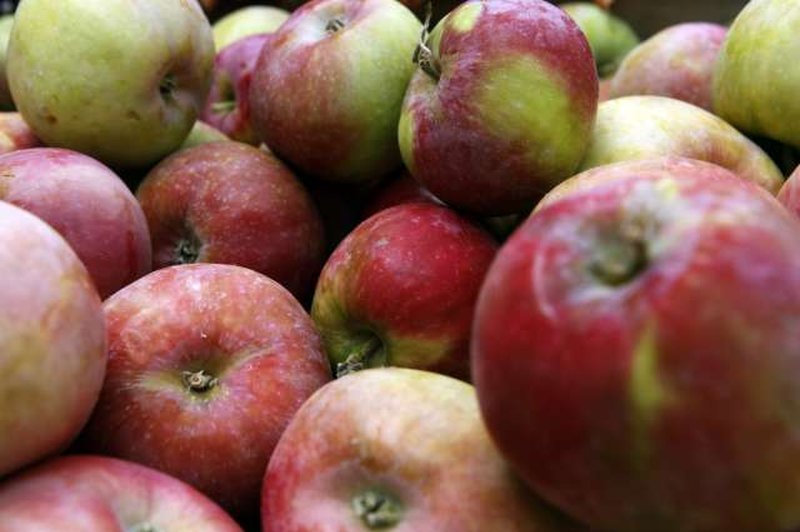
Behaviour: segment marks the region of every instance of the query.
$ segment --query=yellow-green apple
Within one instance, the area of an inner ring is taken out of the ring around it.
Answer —
[[[794,171],[787,179],[781,188],[777,196],[778,200],[789,210],[800,216],[800,165]]]
[[[664,29],[640,44],[627,55],[612,78],[610,88],[610,98],[632,95],[660,95],[688,102],[710,111],[712,107],[712,80],[720,49],[727,33],[727,27],[715,23],[691,22],[674,25]]]
[[[243,38],[227,46],[216,54],[212,85],[204,106],[200,114],[200,118],[227,135],[230,139],[255,145],[259,144],[260,140],[252,126],[249,94],[253,73],[261,50],[272,34],[264,33]]]
[[[289,292],[267,277],[240,266],[217,264],[194,264],[169,267],[155,271],[114,294],[103,304],[108,332],[108,371],[100,398],[81,442],[87,451],[128,459],[161,470],[195,486],[237,516],[257,511],[261,480],[271,453],[288,421],[303,401],[330,379],[330,371],[319,337],[309,316]]]
[[[400,166],[397,136],[397,123],[405,90],[414,68],[411,59],[421,31],[421,23],[411,11],[396,0],[315,0],[299,7],[263,47],[251,82],[250,105],[252,123],[258,135],[276,155],[314,177],[335,181],[362,182],[374,180],[390,173]]]
[[[405,165],[417,181],[448,205],[486,215],[518,213],[532,207],[537,197],[575,171],[589,142],[598,101],[598,79],[588,42],[576,23],[562,10],[542,0],[470,0],[453,9],[436,27],[416,58],[420,63],[408,87],[399,122],[399,143]]]
[[[174,151],[178,151],[203,144],[230,140],[227,135],[215,127],[201,120],[197,120],[188,135],[180,146]]]
[[[0,109],[7,111],[14,109],[14,105],[9,88],[6,74],[7,54],[9,40],[14,21],[13,13],[8,15],[0,16]]]
[[[586,36],[593,54],[599,75],[604,78],[614,74],[623,59],[639,42],[639,38],[633,28],[623,19],[617,16],[608,9],[603,8],[595,2],[568,2],[559,5],[578,25]]]
[[[58,457],[23,472],[0,485],[0,529],[10,532],[75,531],[96,531],[169,532],[176,531],[211,532],[241,532],[239,525],[215,503],[187,484],[160,472],[137,464],[109,457],[84,455]]]
[[[459,532],[469,531],[538,532],[572,530],[566,521],[547,507],[522,485],[496,450],[482,422],[474,388],[465,382],[431,372],[399,368],[378,368],[353,374],[323,386],[300,408],[282,436],[265,473],[262,500],[262,529],[271,532],[306,530],[369,531],[376,530]]]
[[[18,112],[0,112],[0,155],[17,150],[41,146],[41,142],[35,135],[29,126]]]
[[[273,6],[261,5],[248,5],[228,13],[214,22],[212,29],[215,46],[217,53],[229,45],[239,40],[252,35],[274,32],[289,16],[289,11]]]
[[[641,161],[598,167],[589,187],[578,186],[534,213],[500,250],[482,286],[476,310],[472,343],[472,370],[484,419],[502,454],[539,495],[593,530],[636,531],[738,530],[743,531],[792,530],[800,526],[800,439],[800,336],[800,223],[769,192],[717,165],[696,161],[661,172],[641,172]]]
[[[425,203],[408,203],[380,211],[357,226],[336,248],[325,264],[319,277],[311,309],[311,315],[322,335],[327,354],[340,375],[361,368],[391,365],[436,371],[469,380],[469,335],[475,301],[482,281],[496,250],[496,243],[487,233],[447,207]]]
[[[791,61],[800,54],[800,39],[796,38],[797,29],[800,25],[800,11],[795,0],[751,0],[739,12],[730,28],[719,55],[713,85],[713,109],[715,113],[742,131],[771,138],[793,146],[800,149],[800,128],[795,126],[800,120],[800,101],[796,96],[800,88],[800,69],[793,68]]]
[[[242,143],[228,141],[204,144],[174,153],[151,170],[135,192],[149,224],[153,248],[153,267],[158,268],[169,265],[202,262],[237,264],[263,273],[283,285],[300,299],[310,294],[323,261],[324,238],[322,222],[311,197],[289,168],[269,153]]]
[[[666,156],[678,156],[702,160],[723,166],[747,180],[753,181],[773,193],[777,193],[784,179],[780,170],[768,155],[752,141],[722,119],[699,107],[676,99],[659,96],[627,96],[606,101],[600,104],[592,138],[581,168],[583,170],[615,162]]]
[[[210,25],[196,0],[160,0],[156,2],[121,0],[23,0],[16,12],[8,52],[8,80],[16,106],[38,137],[48,145],[73,149],[94,157],[111,166],[147,166],[175,150],[188,134],[204,101],[210,85],[214,53],[214,46]]]
[[[0,199],[19,206],[40,217],[60,233],[70,245],[86,267],[102,300],[151,270],[151,242],[146,218],[137,200],[122,180],[106,166],[90,157],[74,151],[58,148],[33,148],[11,152],[0,157]]]
[[[0,405],[0,477],[6,474],[64,449],[83,427],[96,403],[106,368],[105,329],[100,299],[84,266],[65,240],[51,227],[37,217],[16,206],[0,200],[0,346]]]

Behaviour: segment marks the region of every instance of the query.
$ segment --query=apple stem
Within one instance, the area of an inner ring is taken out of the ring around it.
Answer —
[[[432,50],[428,47],[427,42],[430,35],[430,28],[432,17],[432,0],[427,0],[425,4],[425,9],[426,13],[421,32],[419,41],[414,53],[412,60],[415,63],[426,73],[434,79],[438,81],[440,79],[441,71],[440,67],[434,56]]]
[[[325,31],[329,34],[333,34],[344,28],[345,24],[343,20],[337,17],[334,17],[328,21],[325,27]]]
[[[393,498],[376,490],[371,489],[357,495],[352,499],[352,507],[356,514],[364,523],[368,528],[373,529],[388,528],[394,526],[399,522],[401,515],[401,508],[399,503]]]
[[[236,101],[229,100],[214,102],[211,107],[212,112],[216,114],[227,114],[235,110],[237,106]]]
[[[202,393],[208,391],[218,384],[219,379],[205,373],[203,369],[197,372],[187,371],[182,371],[182,378],[183,382],[190,391]]]
[[[345,361],[337,364],[336,369],[336,377],[339,378],[352,373],[363,370],[365,367],[369,367],[369,363],[380,350],[382,346],[381,340],[376,336],[371,336],[367,341],[361,344],[346,357]]]

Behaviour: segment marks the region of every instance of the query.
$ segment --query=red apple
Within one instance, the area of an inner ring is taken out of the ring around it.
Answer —
[[[215,59],[212,85],[204,107],[200,114],[200,118],[227,135],[230,139],[250,144],[257,145],[260,141],[251,124],[249,92],[253,73],[260,51],[272,34],[267,33],[249,36],[234,42],[218,52]]]
[[[785,182],[779,191],[777,198],[785,207],[799,216],[800,216],[800,166],[798,166]]]
[[[11,204],[0,200],[0,348],[0,476],[60,451],[69,444],[82,428],[96,403],[106,367],[105,332],[100,299],[83,264],[63,238],[39,218]]]
[[[175,153],[157,165],[139,186],[136,193],[149,223],[153,245],[154,268],[183,263],[206,262],[237,264],[260,272],[279,282],[300,298],[311,292],[323,258],[324,238],[322,224],[315,206],[308,193],[292,172],[276,158],[263,150],[237,142],[220,142],[204,144]]]
[[[534,532],[568,530],[567,525],[525,489],[501,458],[482,423],[473,386],[455,379],[423,371],[397,368],[370,369],[335,381],[318,390],[299,410],[284,433],[270,461],[263,484],[262,527],[265,532],[378,530],[455,532],[470,531]]]
[[[682,100],[710,111],[712,107],[712,81],[718,55],[727,34],[727,27],[718,24],[699,22],[692,22],[674,25],[664,29],[640,44],[627,55],[612,78],[610,90],[610,98],[631,95],[658,95]]]
[[[485,273],[495,253],[496,245],[487,233],[446,207],[423,203],[410,203],[383,210],[362,223],[345,238],[328,259],[320,275],[310,312],[322,335],[328,356],[342,374],[360,368],[386,365],[410,367],[442,372],[464,379],[469,378],[468,342],[475,300]]]
[[[122,180],[106,166],[90,157],[70,150],[55,148],[35,148],[17,151],[0,156],[0,198],[34,213],[56,229],[67,241],[83,262],[103,299],[150,271],[151,267],[151,242],[146,219],[138,202]]]
[[[0,112],[0,154],[22,149],[38,147],[42,144],[18,112]]]
[[[0,529],[11,532],[74,531],[147,531],[240,532],[241,528],[220,507],[187,484],[150,468],[113,458],[96,456],[68,456],[53,459],[7,480],[0,487]]]
[[[534,213],[501,249],[484,282],[476,310],[472,348],[473,373],[484,419],[501,452],[539,495],[593,530],[635,531],[652,530],[791,530],[800,526],[800,386],[800,239],[800,224],[768,192],[718,166],[698,161],[663,172],[641,172],[641,163],[623,163],[596,169],[592,187],[578,186]]]
[[[294,412],[311,393],[330,379],[330,369],[311,318],[290,293],[269,278],[240,266],[213,264],[196,264],[170,267],[153,272],[110,297],[104,305],[109,341],[108,372],[98,404],[85,432],[86,450],[131,460],[161,470],[194,486],[238,516],[256,511],[263,472],[277,440]]]
[[[406,166],[417,181],[448,205],[486,215],[514,214],[531,208],[540,195],[576,170],[589,142],[598,102],[598,79],[590,46],[577,24],[561,9],[543,0],[470,0],[457,7],[436,26],[418,60],[421,64],[414,75],[407,90],[398,127],[401,153]]]

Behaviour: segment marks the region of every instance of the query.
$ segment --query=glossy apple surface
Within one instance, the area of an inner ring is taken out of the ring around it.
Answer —
[[[235,10],[228,13],[214,22],[212,29],[217,54],[232,43],[252,35],[274,32],[289,16],[289,12],[278,7],[263,5],[248,5]]]

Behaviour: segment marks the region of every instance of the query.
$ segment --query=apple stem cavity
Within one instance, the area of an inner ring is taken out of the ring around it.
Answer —
[[[345,27],[345,21],[338,17],[334,17],[328,21],[325,27],[325,31],[329,34],[333,34],[336,33]]]
[[[635,217],[623,223],[619,231],[607,238],[599,247],[590,265],[590,269],[593,275],[605,284],[612,286],[620,286],[632,280],[646,268],[648,261],[648,256],[646,243],[647,237],[647,225],[643,217]]]
[[[159,91],[161,95],[164,100],[168,100],[172,99],[174,91],[177,86],[177,82],[175,76],[172,74],[166,74],[162,79],[159,85]]]
[[[437,81],[440,79],[441,72],[441,68],[432,51],[427,44],[430,34],[430,26],[432,18],[432,0],[427,0],[425,4],[426,15],[423,24],[419,42],[416,48],[412,59],[424,72]]]
[[[366,341],[358,346],[346,357],[345,361],[337,364],[336,369],[336,379],[352,373],[363,370],[364,368],[374,366],[374,362],[377,354],[382,350],[382,342],[378,337],[373,335]]]
[[[374,489],[370,489],[355,496],[352,500],[352,508],[356,514],[368,528],[373,530],[389,528],[395,526],[400,520],[402,512],[401,506],[396,499],[383,492]]]
[[[200,250],[201,244],[197,237],[192,232],[189,235],[179,240],[176,246],[175,250],[176,264],[192,264],[197,262],[200,256]]]
[[[208,374],[203,370],[195,372],[189,371],[182,371],[182,379],[184,384],[191,392],[198,393],[203,393],[207,392],[213,388],[218,384],[219,379]]]

